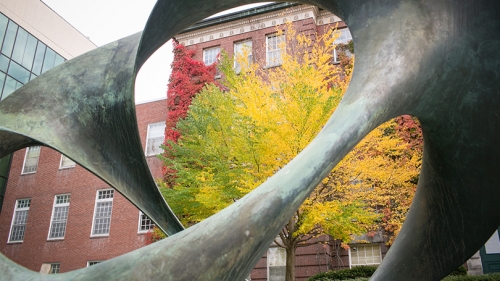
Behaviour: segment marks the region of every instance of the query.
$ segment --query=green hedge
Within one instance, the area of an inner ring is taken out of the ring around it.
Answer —
[[[338,281],[343,280],[368,281],[369,277],[375,272],[376,268],[375,266],[359,266],[353,268],[320,273],[309,278],[308,281]],[[462,266],[456,270],[442,280],[443,281],[500,281],[500,273],[488,274],[489,275],[472,276],[466,275],[467,273],[464,267]]]
[[[309,278],[308,281],[325,281],[342,280],[346,280],[360,278],[369,278],[375,271],[377,267],[375,266],[357,266],[350,269],[346,269],[327,272],[320,273]]]
[[[449,276],[441,280],[444,281],[499,281],[500,279],[500,273],[492,273],[494,274],[481,275],[475,276],[469,275]]]

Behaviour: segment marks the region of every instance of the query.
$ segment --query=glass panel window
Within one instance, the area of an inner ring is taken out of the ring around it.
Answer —
[[[498,231],[495,231],[488,241],[486,242],[485,246],[485,250],[486,254],[500,254],[500,240]]]
[[[42,73],[43,73],[50,69],[54,67],[56,53],[51,49],[49,48],[47,48],[44,60],[42,69]]]
[[[4,15],[0,13],[0,45],[2,44],[6,30],[8,23],[8,18],[4,16]]]
[[[95,265],[100,263],[103,261],[88,261],[87,263],[87,267]]]
[[[285,41],[285,35],[279,35],[273,34],[275,35],[271,35],[267,36],[266,41],[266,65],[269,67],[282,65],[282,51],[283,45]]]
[[[0,55],[0,70],[6,73],[7,73],[7,72],[9,65],[10,59],[3,55]]]
[[[41,147],[39,146],[28,147],[27,149],[24,162],[22,174],[35,173],[37,169],[39,157],[41,149]]]
[[[164,143],[165,135],[165,126],[166,128],[165,122],[160,122],[156,123],[150,124],[149,123],[148,128],[146,144],[146,155],[154,155],[159,154],[163,152],[163,149],[159,146]]]
[[[267,261],[268,265],[268,281],[284,281],[286,273],[286,250],[282,248],[278,247],[273,247],[268,249]]]
[[[63,63],[65,60],[64,58],[57,54],[56,54],[55,58],[54,67],[59,65]]]
[[[64,155],[61,155],[60,168],[61,169],[67,168],[71,168],[76,166],[76,163],[69,158]]]
[[[16,39],[11,58],[12,59],[19,63],[22,63],[23,58],[27,41],[28,37],[28,32],[26,32],[23,28],[19,28],[17,34]]]
[[[218,46],[216,47],[214,47],[206,49],[203,50],[203,60],[205,65],[210,65],[216,62],[219,54],[220,52],[220,47]]]
[[[139,212],[139,227],[138,232],[140,233],[144,233],[154,228],[155,225],[153,221],[146,215],[141,212]]]
[[[43,63],[46,49],[46,45],[39,41],[37,45],[37,47],[35,57],[33,64],[32,72],[36,74],[36,75],[40,75],[41,73]]]
[[[113,201],[114,191],[113,189],[108,189],[106,190],[99,190],[97,193],[93,223],[92,231],[91,236],[105,236],[109,235]]]
[[[337,30],[337,34],[340,35],[336,38],[335,43],[336,44],[337,44],[344,43],[342,44],[348,43],[351,39],[352,41],[352,36],[349,29],[348,28],[344,28],[344,29]]]
[[[352,40],[352,36],[348,28],[343,28],[345,29],[337,30],[336,33],[338,36],[333,43],[335,46],[339,44],[345,44],[350,43],[348,42]],[[343,49],[345,50],[339,50],[338,48],[334,48],[333,58],[333,62],[336,63],[340,63],[339,53],[344,52],[346,56],[350,57],[352,54],[348,51],[350,50]]]
[[[0,93],[1,93],[3,88],[6,76],[7,75],[2,72],[0,72]]]
[[[49,234],[49,239],[60,239],[64,238],[67,223],[69,208],[70,198],[70,194],[64,195],[56,195],[54,203]]]
[[[9,21],[9,22],[4,40],[1,52],[7,56],[8,57],[12,56],[11,55],[16,36],[18,27],[18,25],[11,21]]]
[[[382,259],[381,255],[380,244],[359,244],[357,245],[350,245],[349,253],[350,259],[350,266],[369,265],[376,265],[381,263]]]
[[[27,84],[25,83],[29,82],[30,72],[15,62],[13,61],[11,61],[8,72],[8,74],[17,80],[24,84]]]
[[[10,76],[7,75],[5,84],[2,96],[2,99],[4,99],[13,92],[17,89],[21,87],[23,84],[19,82]]]
[[[16,201],[15,208],[9,236],[9,242],[23,242],[26,226],[26,221],[27,223],[29,209],[30,207],[31,199],[20,199]]]
[[[252,41],[250,40],[246,40],[248,41],[243,41],[234,43],[234,60],[235,58],[234,64],[235,72],[239,73],[241,70],[241,66],[239,62],[246,60],[248,64],[249,67],[252,62]]]
[[[35,54],[38,40],[30,34],[29,34],[22,63],[20,64],[24,67],[30,70],[31,70],[32,67]]]
[[[58,274],[60,271],[60,264],[58,263],[53,263],[52,265],[51,263],[50,274]]]

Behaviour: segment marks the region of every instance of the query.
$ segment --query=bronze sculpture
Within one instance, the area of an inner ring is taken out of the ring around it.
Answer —
[[[500,163],[500,118],[496,112],[500,99],[500,63],[498,51],[500,46],[500,2],[493,0],[307,0],[302,2],[327,9],[343,18],[353,34],[356,47],[356,66],[350,86],[338,108],[317,138],[298,156],[264,184],[220,213],[184,231],[160,195],[147,169],[137,132],[133,100],[133,83],[138,69],[153,52],[174,35],[198,21],[217,12],[256,1],[223,0],[214,2],[158,0],[142,34],[136,34],[87,53],[47,72],[18,90],[0,103],[0,154],[4,155],[26,146],[45,145],[60,151],[110,184],[140,208],[171,236],[162,241],[92,267],[52,276],[31,272],[0,255],[1,278],[8,280],[144,280],[244,280],[283,225],[317,184],[354,145],[379,124],[400,114],[410,114],[419,118],[423,127],[425,144],[423,165],[416,195],[406,222],[395,243],[371,280],[438,280],[464,262],[485,242],[500,223],[500,214],[496,207],[500,194],[500,175],[497,171]]]

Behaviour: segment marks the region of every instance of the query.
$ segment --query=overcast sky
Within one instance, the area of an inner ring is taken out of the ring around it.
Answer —
[[[143,30],[149,15],[157,0],[41,0],[98,46],[104,45]],[[172,53],[171,42],[168,42],[152,56],[141,69],[136,80],[136,103],[139,103],[166,97],[167,85],[170,72],[170,65],[172,61]],[[246,8],[263,4],[253,4],[255,5],[242,6]],[[240,7],[226,12],[243,9]]]

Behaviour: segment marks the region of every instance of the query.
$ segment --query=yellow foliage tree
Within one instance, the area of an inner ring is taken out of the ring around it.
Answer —
[[[224,90],[210,84],[194,98],[186,117],[176,125],[182,136],[177,143],[170,143],[169,147],[164,147],[172,157],[162,159],[177,172],[176,184],[171,188],[163,187],[162,192],[173,209],[185,225],[196,223],[228,206],[258,186],[289,162],[316,136],[333,112],[348,84],[350,76],[340,72],[353,67],[342,68],[331,64],[336,33],[332,30],[314,40],[304,34],[296,34],[290,23],[283,28],[279,27],[277,35],[287,38],[280,43],[279,67],[266,67],[263,63],[247,61],[249,49],[245,49],[233,59],[223,53],[219,68],[223,75]],[[274,241],[287,251],[286,281],[295,280],[295,250],[299,247],[311,245],[319,235],[328,234],[347,243],[351,240],[351,235],[365,233],[382,216],[370,210],[383,203],[383,197],[369,193],[370,189],[359,191],[359,183],[381,186],[391,178],[387,175],[378,176],[369,166],[389,168],[386,159],[378,157],[387,147],[404,146],[390,137],[378,148],[370,147],[384,136],[376,133],[387,131],[385,127],[376,130],[348,156],[332,174],[324,180],[290,220],[280,233],[280,238]],[[370,158],[372,162],[365,164],[357,163],[364,158]],[[406,174],[398,174],[400,181],[404,183]],[[234,59],[239,67],[234,71]],[[404,152],[392,151],[393,156]],[[387,153],[390,159],[398,160]],[[365,192],[369,197],[361,196]]]

